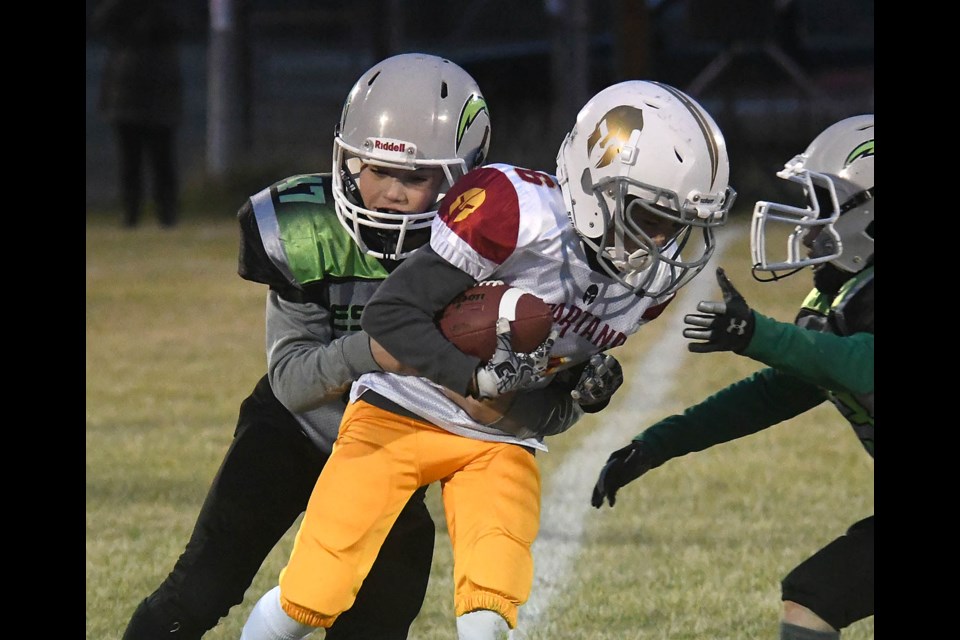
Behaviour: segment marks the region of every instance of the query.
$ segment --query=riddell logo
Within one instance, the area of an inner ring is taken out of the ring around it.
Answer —
[[[393,142],[374,139],[374,149],[392,152],[404,152],[406,148],[406,145],[402,143],[398,144]]]

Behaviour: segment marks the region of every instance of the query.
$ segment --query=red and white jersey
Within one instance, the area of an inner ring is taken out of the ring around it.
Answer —
[[[504,164],[494,164],[472,172],[458,182],[445,200],[451,204],[440,212],[432,227],[431,247],[442,257],[479,281],[500,280],[535,294],[551,306],[559,336],[552,353],[570,363],[583,362],[596,352],[621,345],[641,326],[658,315],[672,296],[662,300],[639,297],[608,276],[591,268],[579,238],[570,221],[556,179],[548,174]]]
[[[551,365],[556,371],[586,361],[595,353],[621,345],[645,323],[657,317],[674,296],[658,299],[637,295],[609,276],[591,268],[581,242],[568,217],[559,185],[553,175],[505,164],[494,164],[472,171],[458,181],[445,198],[432,227],[431,247],[443,258],[479,281],[499,280],[537,295],[551,307],[558,336],[551,354]],[[469,437],[521,442],[509,435],[476,423],[429,380],[385,374],[365,374],[353,388],[354,399],[368,387],[429,419],[432,423]]]

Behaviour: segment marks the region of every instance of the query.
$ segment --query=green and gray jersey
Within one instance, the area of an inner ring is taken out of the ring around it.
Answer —
[[[330,452],[345,406],[345,393],[354,379],[366,371],[379,370],[370,352],[368,338],[361,330],[359,317],[374,291],[398,263],[374,258],[360,251],[342,225],[334,209],[329,173],[291,176],[253,195],[237,213],[241,231],[238,273],[244,279],[269,285],[266,306],[266,346],[269,381],[276,397],[296,417],[306,435],[324,452]]]
[[[670,416],[649,427],[633,440],[644,442],[658,466],[668,460],[757,432],[794,417],[828,400],[834,403],[851,425],[869,455],[874,457],[874,353],[873,266],[849,280],[832,300],[814,289],[806,298],[794,324],[778,322],[755,311],[756,329],[750,343],[742,354],[768,366],[730,385],[680,414]]]

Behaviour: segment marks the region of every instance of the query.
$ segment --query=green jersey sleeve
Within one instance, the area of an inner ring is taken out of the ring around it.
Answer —
[[[679,414],[670,416],[649,427],[634,439],[647,445],[658,466],[667,460],[752,434],[801,414],[827,400],[825,392],[814,384],[771,368],[765,368],[728,386]]]
[[[756,326],[754,336],[742,354],[766,365],[797,376],[831,391],[840,392],[846,391],[857,394],[872,393],[874,386],[874,334],[860,332],[850,336],[843,336],[801,328],[796,325],[777,321],[754,311]]]

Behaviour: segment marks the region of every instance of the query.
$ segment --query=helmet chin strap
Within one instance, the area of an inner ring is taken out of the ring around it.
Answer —
[[[751,273],[754,279],[759,282],[771,282],[786,278],[797,273],[806,267],[798,267],[784,273],[780,272],[761,270],[758,264],[751,266]]]
[[[649,265],[651,261],[650,255],[648,251],[644,249],[640,249],[627,256],[626,259],[617,259],[612,254],[612,250],[608,249],[607,256],[617,269],[624,274],[644,271]]]
[[[627,257],[626,266],[633,271],[643,271],[650,265],[651,261],[650,253],[645,249],[639,249]]]
[[[341,179],[344,185],[346,194],[357,206],[366,207],[361,196],[358,184],[350,172],[345,165],[340,167],[340,170]]]

